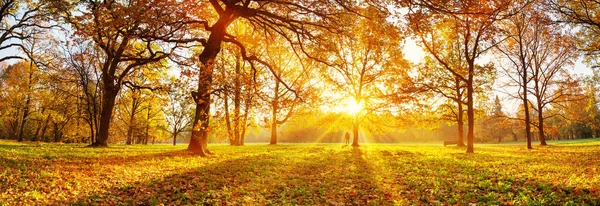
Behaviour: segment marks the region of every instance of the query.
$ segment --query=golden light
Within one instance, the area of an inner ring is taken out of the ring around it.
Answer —
[[[325,99],[330,99],[330,103],[322,105],[320,109],[324,112],[343,113],[354,115],[360,112],[364,109],[364,102],[362,101],[357,102],[354,98],[348,95],[344,95],[334,92],[325,90],[323,93]]]
[[[425,56],[425,52],[424,52],[423,48],[418,45],[417,44],[416,40],[412,39],[407,39],[404,45],[403,52],[405,56],[406,59],[414,63],[418,63],[422,62]]]
[[[360,112],[363,108],[363,102],[361,101],[357,103],[358,102],[354,101],[350,100],[352,101],[348,101],[348,103],[345,108],[345,111],[346,113],[354,115]]]

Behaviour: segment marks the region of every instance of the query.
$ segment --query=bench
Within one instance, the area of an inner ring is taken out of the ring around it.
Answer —
[[[456,141],[444,141],[444,146],[451,145],[458,145],[459,141],[455,140]]]

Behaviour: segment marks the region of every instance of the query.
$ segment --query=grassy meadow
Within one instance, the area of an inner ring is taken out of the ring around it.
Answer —
[[[82,145],[72,144],[18,143],[0,139],[0,205],[210,205],[467,205],[474,203],[481,205],[600,205],[600,138],[576,141],[550,141],[551,145],[528,150],[521,144],[500,144],[476,145],[474,154],[466,154],[464,148],[439,144],[413,144],[363,145],[357,148],[335,144],[287,144],[272,146],[264,144],[253,144],[241,147],[222,145],[208,145],[215,154],[204,159],[185,152],[185,146],[160,145],[136,146],[113,145],[109,148],[86,148]]]

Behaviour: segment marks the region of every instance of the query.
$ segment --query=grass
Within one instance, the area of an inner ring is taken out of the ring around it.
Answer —
[[[209,148],[217,154],[208,158],[199,158],[184,151],[185,146],[158,145],[154,146],[132,146],[114,145],[109,148],[86,148],[82,145],[52,144],[22,144],[11,141],[0,140],[0,205],[25,205],[38,204],[65,205],[152,205],[171,204],[178,205],[193,204],[216,205],[400,205],[438,205],[479,203],[485,205],[525,204],[530,205],[600,205],[600,139],[579,141],[551,142],[551,146],[526,150],[523,145],[476,145],[476,154],[464,154],[465,149],[452,146],[445,147],[438,145],[365,145],[355,148],[333,144],[288,144],[273,146],[256,144],[240,147],[213,144]]]

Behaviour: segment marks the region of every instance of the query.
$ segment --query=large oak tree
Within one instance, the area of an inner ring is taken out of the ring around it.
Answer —
[[[251,64],[254,69],[255,64],[262,64],[271,71],[273,75],[286,89],[293,90],[287,83],[283,82],[268,63],[251,51],[246,50],[243,42],[227,32],[233,22],[240,21],[247,25],[259,34],[263,34],[259,38],[270,35],[277,35],[285,39],[296,54],[311,57],[325,63],[325,60],[318,58],[306,49],[306,45],[321,41],[321,35],[328,33],[337,33],[341,32],[337,19],[344,15],[357,15],[350,9],[355,3],[335,0],[303,1],[284,0],[280,1],[241,0],[228,1],[224,0],[211,0],[207,3],[202,5],[203,9],[211,11],[213,15],[205,13],[199,18],[206,20],[204,28],[207,38],[202,42],[203,48],[198,58],[202,66],[199,75],[199,83],[197,92],[192,93],[197,104],[194,122],[194,128],[188,149],[201,155],[205,155],[210,153],[206,147],[208,134],[210,130],[209,125],[211,98],[211,87],[213,79],[214,60],[221,49],[222,43],[230,43],[238,46],[243,59]]]
[[[97,136],[91,146],[107,146],[107,141],[109,137],[109,130],[117,96],[124,84],[131,83],[129,76],[137,70],[143,69],[145,65],[156,63],[171,56],[181,45],[195,40],[189,38],[189,26],[200,22],[189,17],[187,8],[194,8],[192,2],[182,2],[171,0],[139,0],[135,1],[115,0],[110,1],[92,0],[84,0],[70,4],[65,1],[55,5],[68,25],[74,29],[74,34],[79,38],[92,41],[102,56],[98,66],[101,72],[101,84],[102,92],[100,117]]]
[[[454,32],[454,36],[461,43],[463,56],[461,58],[466,64],[465,73],[461,74],[458,70],[447,67],[448,71],[456,76],[465,83],[466,89],[467,122],[468,126],[467,139],[467,153],[473,153],[474,121],[475,117],[474,108],[474,96],[475,91],[474,84],[476,65],[476,61],[484,54],[493,47],[491,40],[497,31],[496,26],[497,22],[507,18],[517,13],[521,5],[512,1],[504,0],[482,1],[439,1],[407,0],[406,2],[409,6],[409,14],[407,15],[410,29],[429,53],[443,65],[448,65],[448,60],[438,54],[439,48],[449,47],[456,42],[453,40],[449,41],[446,36],[440,34],[436,29],[437,26],[450,24],[452,27],[450,31]]]

